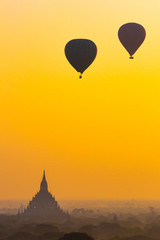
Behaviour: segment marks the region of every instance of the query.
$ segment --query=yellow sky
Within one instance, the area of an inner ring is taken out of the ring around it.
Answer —
[[[81,199],[160,198],[160,42],[160,0],[136,0],[132,1],[124,0],[60,0],[0,0],[0,7],[0,190],[0,199],[19,198],[30,198],[38,190],[44,167],[45,168],[50,190],[59,199]],[[64,55],[64,48],[66,43],[73,38],[85,38],[93,40],[98,48],[97,58],[84,74],[82,80],[78,79],[79,74],[70,66]],[[145,27],[147,34],[146,40],[135,55],[135,59],[131,61],[127,53],[118,40],[117,33],[120,26],[128,22],[136,22],[141,24]]]

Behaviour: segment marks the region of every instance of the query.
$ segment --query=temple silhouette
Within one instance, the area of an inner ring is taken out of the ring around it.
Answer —
[[[18,214],[18,215],[22,216],[39,218],[52,217],[57,219],[58,218],[65,218],[69,216],[67,212],[66,214],[60,207],[55,199],[52,195],[48,190],[48,185],[46,180],[45,171],[44,169],[43,177],[40,185],[40,189],[35,195],[29,203],[27,207],[27,208],[20,212],[20,210]]]

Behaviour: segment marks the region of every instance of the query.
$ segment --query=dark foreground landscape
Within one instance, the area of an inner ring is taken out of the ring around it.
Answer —
[[[104,211],[100,210],[80,208],[75,208],[70,211],[67,218],[63,219],[50,218],[46,217],[33,218],[20,215],[14,215],[0,214],[0,240],[57,240],[62,238],[65,234],[75,232],[81,233],[85,233],[88,235],[70,235],[66,236],[68,240],[87,240],[86,236],[90,236],[96,240],[118,240],[122,239],[127,240],[145,240],[160,239],[160,217],[159,208],[149,207],[146,211],[137,210],[136,208],[130,208],[130,210],[124,210],[120,209],[114,212],[113,213],[113,209]]]

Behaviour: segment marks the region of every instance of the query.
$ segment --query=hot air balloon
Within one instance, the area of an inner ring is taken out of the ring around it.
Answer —
[[[130,55],[130,59],[133,59],[133,55],[141,45],[143,42],[146,36],[146,32],[143,26],[139,24],[135,23],[128,23],[121,26],[118,32],[118,36],[120,41],[125,48],[128,52]]]
[[[66,57],[69,62],[77,71],[78,72],[80,72],[80,78],[82,78],[82,74],[91,64],[94,60],[96,56],[97,52],[97,48],[94,42],[90,40],[86,39],[73,39],[66,44],[65,49],[65,53]]]

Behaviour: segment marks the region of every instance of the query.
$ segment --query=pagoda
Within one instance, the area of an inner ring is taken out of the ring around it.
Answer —
[[[40,185],[40,189],[32,199],[29,203],[26,209],[24,209],[24,211],[20,213],[21,216],[25,216],[39,218],[52,217],[57,219],[58,218],[64,218],[68,217],[68,213],[65,213],[60,207],[55,199],[52,195],[48,190],[48,185],[46,180],[45,171],[44,171],[42,180]]]

